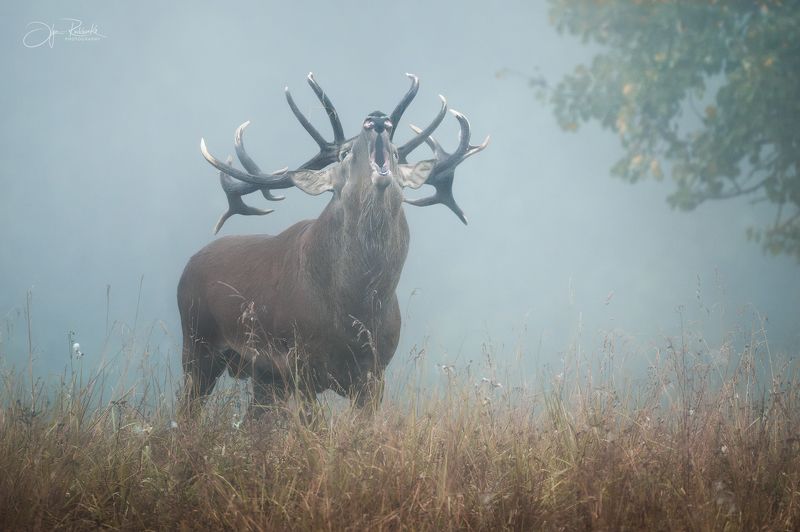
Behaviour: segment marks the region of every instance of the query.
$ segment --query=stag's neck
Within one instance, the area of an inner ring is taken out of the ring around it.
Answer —
[[[309,259],[306,270],[319,291],[329,294],[333,302],[346,314],[363,314],[385,305],[395,292],[407,254],[409,242],[409,231],[402,207],[402,197],[400,191],[389,188],[381,194],[363,194],[331,202],[308,230],[305,254]]]

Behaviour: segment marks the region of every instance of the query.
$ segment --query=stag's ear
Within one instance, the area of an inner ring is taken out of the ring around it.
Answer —
[[[434,167],[434,160],[424,160],[414,164],[399,164],[399,172],[398,181],[401,186],[416,189],[426,182]]]
[[[336,175],[335,170],[339,164],[333,164],[320,170],[299,170],[291,173],[291,179],[295,186],[310,195],[318,195],[324,192],[334,190]]]

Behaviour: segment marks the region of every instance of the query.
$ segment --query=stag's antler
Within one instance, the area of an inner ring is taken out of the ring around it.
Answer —
[[[287,87],[285,91],[287,101],[291,110],[300,123],[318,145],[319,153],[295,170],[290,171],[286,168],[269,174],[263,173],[246,151],[243,144],[243,134],[250,122],[245,122],[236,130],[235,139],[236,153],[244,171],[235,168],[230,157],[223,163],[210,154],[201,138],[201,151],[207,161],[220,171],[220,182],[228,200],[228,208],[218,221],[214,229],[215,235],[232,214],[263,215],[274,211],[255,208],[244,203],[242,196],[260,190],[266,199],[273,201],[283,200],[284,196],[273,196],[270,190],[298,187],[310,194],[318,194],[332,188],[325,174],[327,167],[338,160],[341,150],[354,140],[345,138],[343,128],[337,112],[327,95],[314,78],[313,73],[309,73],[307,80],[328,116],[334,135],[333,141],[327,141],[298,108]],[[463,223],[467,223],[466,217],[454,199],[452,189],[455,167],[468,157],[484,149],[488,144],[489,136],[482,144],[475,146],[469,144],[470,136],[469,122],[461,113],[451,110],[461,126],[459,146],[452,154],[447,153],[431,135],[443,120],[448,109],[445,98],[440,95],[442,107],[431,123],[424,130],[411,126],[417,135],[398,148],[398,163],[406,166],[408,155],[425,141],[434,152],[434,159],[423,163],[429,163],[427,167],[430,173],[406,185],[416,188],[424,184],[432,185],[437,191],[431,196],[405,202],[418,206],[426,206],[441,203],[451,209]],[[411,81],[411,86],[392,112],[389,120],[396,125],[418,92],[419,80],[414,74],[407,74]],[[396,127],[391,131],[390,136],[396,131]]]
[[[439,94],[442,104],[440,111],[431,123],[424,129],[420,129],[415,126],[410,126],[417,135],[398,149],[399,163],[404,164],[409,163],[407,159],[411,152],[424,142],[434,151],[433,169],[424,184],[432,185],[437,190],[433,195],[415,200],[404,200],[409,204],[417,206],[427,206],[441,203],[451,209],[463,223],[467,224],[466,216],[453,197],[452,189],[455,167],[467,158],[484,149],[489,143],[488,135],[482,144],[475,146],[469,144],[470,136],[470,125],[465,116],[457,111],[451,110],[461,126],[459,145],[455,152],[449,155],[431,135],[436,130],[443,120],[448,109],[446,99]],[[391,118],[393,124],[398,124],[400,118],[417,93],[419,86],[418,78],[412,74],[407,74],[412,80],[412,86],[393,112]]]
[[[253,185],[233,178],[224,172],[220,170],[220,183],[227,198],[229,207],[220,217],[214,228],[213,233],[216,235],[223,225],[229,218],[235,214],[250,215],[264,215],[273,212],[273,209],[264,210],[253,207],[244,203],[242,196],[253,192],[260,189],[257,185]],[[268,199],[277,200],[283,199],[283,196],[277,197],[272,196],[268,189],[262,189],[265,196],[270,195]],[[234,159],[229,155],[225,163],[230,166]]]
[[[349,140],[345,139],[342,125],[335,107],[314,78],[313,73],[309,73],[307,80],[328,115],[334,134],[333,142],[327,142],[297,107],[287,86],[285,90],[287,101],[294,115],[319,146],[320,152],[296,170],[291,172],[286,168],[270,174],[264,174],[246,151],[243,144],[243,134],[250,122],[246,122],[237,128],[235,136],[235,145],[237,157],[244,168],[244,172],[233,167],[231,157],[224,164],[209,153],[203,139],[201,139],[201,151],[207,161],[220,171],[220,181],[228,200],[229,207],[216,224],[214,234],[218,232],[228,218],[235,214],[250,215],[263,215],[274,211],[259,209],[248,205],[242,200],[242,196],[261,190],[265,198],[272,201],[282,200],[285,196],[273,196],[270,190],[290,188],[296,185],[293,179],[300,171],[319,170],[338,160],[339,151]]]
[[[263,174],[255,163],[246,152],[242,143],[242,134],[250,122],[246,122],[237,128],[235,139],[235,146],[240,162],[246,171],[242,171],[232,166],[233,159],[229,156],[225,163],[218,160],[208,151],[203,137],[200,144],[201,152],[208,162],[220,171],[220,182],[228,201],[228,208],[221,216],[214,228],[214,235],[218,232],[226,221],[234,214],[251,215],[261,215],[268,214],[274,210],[263,210],[248,205],[242,200],[242,196],[261,190],[265,198],[272,201],[283,200],[284,196],[273,196],[270,191],[274,189],[290,188],[294,185],[285,168],[271,174]]]
[[[489,136],[479,145],[470,145],[470,126],[466,117],[458,111],[450,110],[460,124],[459,145],[452,154],[445,151],[439,143],[430,134],[432,130],[430,126],[423,131],[414,125],[410,125],[417,135],[412,141],[421,138],[432,150],[434,154],[434,164],[433,168],[424,184],[432,185],[437,191],[431,196],[412,200],[404,199],[407,203],[417,206],[427,206],[437,204],[442,204],[448,207],[466,225],[467,219],[462,210],[455,201],[452,190],[455,168],[467,158],[481,151],[487,147],[489,142]]]

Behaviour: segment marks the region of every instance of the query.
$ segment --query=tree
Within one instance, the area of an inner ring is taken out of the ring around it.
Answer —
[[[689,211],[706,201],[748,196],[754,202],[767,202],[775,207],[775,220],[765,226],[748,228],[748,236],[773,254],[786,253],[800,261],[800,33],[800,1],[739,0],[694,2],[675,0],[550,0],[550,20],[559,32],[581,37],[584,43],[594,44],[599,51],[588,65],[581,65],[545,93],[562,128],[575,131],[580,123],[595,121],[619,135],[625,154],[612,168],[612,173],[633,183],[648,177],[660,180],[668,173],[676,186],[667,201],[675,208]]]

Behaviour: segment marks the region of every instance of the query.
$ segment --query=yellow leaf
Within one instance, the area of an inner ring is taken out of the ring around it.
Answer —
[[[661,179],[663,175],[660,165],[660,163],[658,159],[653,158],[650,164],[650,170],[653,175],[658,179]]]
[[[627,124],[626,120],[623,115],[620,114],[617,118],[616,123],[616,127],[618,131],[620,134],[624,134],[627,130]]]
[[[628,96],[629,96],[633,93],[635,88],[633,84],[631,83],[627,83],[623,86],[622,91],[623,95],[627,97]]]

